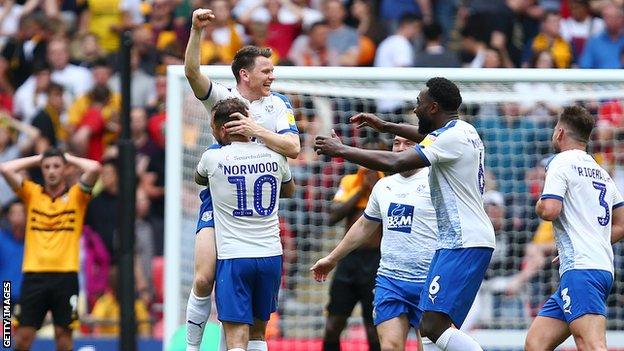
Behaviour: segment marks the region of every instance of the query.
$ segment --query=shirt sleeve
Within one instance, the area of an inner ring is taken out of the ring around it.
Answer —
[[[287,183],[291,181],[292,180],[292,176],[290,168],[288,162],[286,158],[282,156],[281,163],[281,167],[282,183]]]
[[[210,149],[205,151],[202,156],[197,166],[197,173],[203,177],[208,178],[214,173],[215,164],[217,163],[215,159],[216,154],[214,150]]]
[[[20,190],[19,188],[16,193],[19,198],[23,201],[26,206],[28,206],[28,204],[31,199],[32,195],[38,186],[33,182],[28,180],[23,180]]]
[[[450,130],[439,134],[431,144],[423,148],[419,145],[415,145],[415,149],[424,159],[428,165],[450,162],[458,159],[462,156],[465,145],[465,140],[457,137],[457,132]]]
[[[213,107],[217,102],[228,98],[232,96],[232,92],[228,88],[221,84],[216,82],[211,81],[210,87],[206,96],[202,97],[197,97],[203,104],[209,113],[211,113]]]
[[[279,104],[279,108],[277,110],[277,115],[276,128],[275,132],[281,134],[290,133],[299,134],[295,119],[294,114],[291,103],[287,97],[281,94],[273,93],[273,95],[277,96],[282,103]]]
[[[378,200],[378,195],[380,184],[380,182],[376,182],[378,183],[374,186],[363,214],[366,219],[378,222],[382,222],[382,216]]]
[[[565,172],[565,167],[560,165],[557,163],[551,162],[548,168],[544,185],[543,191],[540,199],[554,199],[562,201],[567,190],[567,178]]]

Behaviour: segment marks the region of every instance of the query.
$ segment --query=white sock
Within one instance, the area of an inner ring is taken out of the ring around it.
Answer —
[[[224,324],[220,323],[220,332],[219,351],[228,351],[226,337],[225,339],[225,334],[224,330],[223,325]]]
[[[211,309],[211,300],[210,295],[205,297],[199,297],[191,290],[187,304],[187,332],[186,337],[187,347],[187,351],[194,351],[198,350],[202,340],[203,334]]]
[[[477,342],[469,336],[461,331],[453,328],[449,328],[440,336],[436,342],[436,345],[441,349],[445,351],[484,351]]]
[[[247,349],[249,351],[268,351],[268,345],[266,341],[256,340],[251,340],[248,342]]]
[[[439,347],[428,338],[424,337],[421,338],[423,346],[423,351],[439,351],[440,349]]]

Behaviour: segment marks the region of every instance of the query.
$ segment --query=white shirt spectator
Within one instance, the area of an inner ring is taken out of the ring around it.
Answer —
[[[560,21],[560,35],[570,44],[574,38],[578,38],[587,39],[602,32],[605,26],[604,22],[601,18],[593,17],[588,17],[584,22],[578,22],[570,17]]]
[[[8,13],[0,24],[0,49],[3,48],[7,40],[15,35],[18,29],[19,25],[19,21],[21,16],[23,12],[23,5],[14,4],[8,11]],[[0,13],[3,13],[5,10],[5,6],[0,6]]]
[[[216,45],[229,45],[231,37],[229,25],[224,27],[216,28],[212,33],[212,39]],[[235,31],[236,29],[238,35],[242,42],[247,43],[248,39],[245,33],[245,30],[243,25],[237,23],[235,26]]]
[[[414,62],[414,50],[412,45],[407,38],[401,35],[395,34],[383,40],[380,44],[375,55],[374,67],[406,67],[413,66]],[[399,100],[380,99],[376,102],[379,112],[391,112],[401,107],[404,103]],[[401,87],[395,82],[382,83],[381,88],[386,91],[396,90]]]
[[[62,85],[71,99],[74,99],[87,93],[93,87],[93,78],[91,72],[85,68],[71,64],[67,64],[62,70],[57,70],[53,71],[51,77],[52,81]]]
[[[141,0],[122,0],[120,6],[120,10],[129,14],[132,20],[132,25],[139,25],[144,23],[144,18],[141,11]]]
[[[156,100],[156,93],[155,78],[138,69],[132,72],[131,97],[131,101],[132,107],[144,107],[151,101]],[[117,72],[109,81],[108,84],[114,92],[121,92],[121,85],[120,76]]]
[[[45,92],[35,93],[36,89],[36,77],[31,76],[18,88],[14,96],[13,110],[13,114],[19,118],[25,123],[30,124],[32,120],[40,109],[44,108],[47,102],[47,95]]]

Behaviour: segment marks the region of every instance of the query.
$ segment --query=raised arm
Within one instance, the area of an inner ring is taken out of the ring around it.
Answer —
[[[19,173],[23,170],[31,168],[40,165],[41,161],[41,155],[36,155],[28,157],[21,158],[5,162],[0,164],[0,172],[12,189],[16,191],[20,189],[22,185],[23,179],[22,175]]]
[[[187,44],[184,63],[185,71],[185,75],[196,97],[202,99],[207,96],[211,86],[211,82],[209,78],[201,74],[200,69],[200,49],[201,35],[204,28],[214,19],[214,15],[210,9],[196,9],[192,15],[192,24],[190,32],[190,36]]]
[[[374,233],[379,233],[382,223],[367,219],[362,215],[351,227],[345,236],[337,246],[330,254],[316,262],[310,269],[314,273],[314,278],[318,281],[324,281],[327,277],[328,273],[335,267],[338,261],[369,240]]]
[[[36,139],[40,136],[40,132],[37,128],[13,118],[5,113],[0,111],[0,120],[4,120],[8,122],[10,126],[24,135],[25,137],[18,145],[20,152],[22,155],[30,153]]]
[[[359,148],[343,145],[340,140],[332,130],[332,137],[317,136],[314,148],[317,154],[321,154],[336,157],[340,157],[352,162],[373,170],[396,173],[430,166],[428,161],[422,154],[418,154],[416,150],[410,149],[400,152],[383,151],[359,149]]]
[[[396,135],[418,143],[422,141],[425,136],[418,132],[418,128],[417,126],[405,123],[394,123],[385,121],[373,114],[369,113],[360,113],[350,118],[350,122],[357,124],[357,129],[369,127],[380,132]]]
[[[77,167],[83,171],[80,181],[84,186],[91,188],[95,185],[96,182],[99,177],[101,170],[101,164],[96,161],[84,158],[77,157],[66,153],[65,158],[69,164],[71,164]]]

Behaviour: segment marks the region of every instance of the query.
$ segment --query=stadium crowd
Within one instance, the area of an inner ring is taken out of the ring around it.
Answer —
[[[166,65],[182,64],[193,8],[213,8],[216,18],[202,39],[201,64],[229,64],[238,49],[249,44],[273,48],[273,62],[280,65],[327,66],[537,68],[622,68],[624,64],[624,13],[622,1],[591,0],[209,0],[0,0],[0,162],[40,153],[49,146],[59,146],[73,154],[102,162],[102,172],[86,214],[82,246],[82,285],[86,318],[82,318],[82,332],[108,336],[119,331],[109,323],[118,311],[113,284],[116,273],[116,217],[119,198],[115,143],[120,129],[119,31],[126,29],[133,31],[131,133],[138,153],[136,169],[138,180],[136,211],[137,311],[143,335],[162,336],[162,295],[166,95]],[[513,325],[526,309],[517,295],[527,281],[535,292],[529,306],[533,314],[554,288],[557,274],[547,258],[555,251],[551,226],[539,220],[531,210],[540,193],[554,117],[562,104],[555,97],[547,102],[508,103],[465,107],[466,115],[480,132],[487,149],[488,180],[485,203],[498,235],[498,245],[485,286],[494,286],[494,316]],[[355,170],[350,164],[327,162],[312,151],[314,136],[335,124],[340,135],[359,140],[357,132],[346,121],[353,111],[377,112],[398,121],[410,107],[389,99],[365,104],[338,101],[329,119],[316,114],[311,97],[291,96],[301,136],[302,153],[291,165],[298,186],[297,200],[290,202],[286,211],[297,214],[286,218],[283,223],[289,278],[298,275],[296,261],[310,261],[309,257],[297,257],[301,252],[322,251],[319,228],[330,225],[326,215],[342,174]],[[3,213],[0,234],[0,276],[14,282],[13,299],[18,299],[26,211],[6,182],[0,178],[0,206]],[[624,134],[615,129],[624,126],[624,112],[621,100],[588,103],[600,126],[592,147],[599,161],[611,171],[620,189],[624,191]],[[609,303],[618,326],[624,323],[622,308],[623,284],[617,281]],[[517,83],[514,91],[542,90],[545,96],[558,94],[557,86]],[[616,268],[624,269],[624,249],[616,247]],[[297,279],[287,279],[285,287],[294,292]],[[34,170],[27,177],[40,183],[42,175]]]

